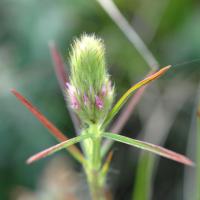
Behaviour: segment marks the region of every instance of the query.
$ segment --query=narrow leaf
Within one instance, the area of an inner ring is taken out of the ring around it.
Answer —
[[[56,46],[54,42],[50,42],[49,44],[49,48],[51,53],[52,59],[54,63],[54,67],[57,77],[58,80],[61,88],[63,90],[67,81],[68,81],[68,77],[69,78],[65,70],[65,68],[64,63],[60,54],[56,48]]]
[[[110,151],[109,154],[108,154],[104,164],[102,167],[102,173],[103,177],[105,177],[107,173],[112,159],[113,155],[113,151]]]
[[[176,153],[172,151],[156,145],[138,140],[137,140],[120,135],[115,134],[111,133],[103,133],[102,136],[106,138],[110,139],[123,143],[139,148],[145,150],[159,155],[175,161],[183,164],[193,166],[194,164],[191,160],[184,156],[180,154]]]
[[[109,131],[113,133],[114,133],[118,134],[122,129],[128,120],[135,108],[137,104],[138,104],[142,97],[148,85],[145,85],[137,90],[136,92],[131,98],[126,105],[122,110],[122,111],[118,117],[114,122],[112,126]],[[112,140],[106,140],[103,142],[103,146],[101,152],[102,157],[104,157],[110,149],[114,141]],[[147,77],[153,74],[153,72],[151,72],[145,77]]]
[[[139,82],[134,85],[128,90],[124,94],[118,101],[113,108],[109,113],[105,119],[103,123],[104,128],[111,120],[119,111],[121,108],[126,102],[132,93],[136,90],[144,85],[145,85],[158,78],[166,72],[171,67],[170,65],[163,68],[157,72],[151,75]]]
[[[27,108],[42,124],[55,136],[57,140],[63,142],[61,141],[66,141],[68,138],[59,130],[42,114],[41,113],[37,108],[32,105],[29,101],[18,92],[14,89],[10,91],[20,100],[20,101],[23,105],[27,107]],[[72,147],[68,148],[69,152],[78,160],[81,162],[85,161],[84,160],[84,158],[82,154],[79,149],[75,146],[70,146]]]
[[[122,129],[125,124],[128,120],[135,108],[138,103],[142,97],[146,89],[147,85],[144,86],[138,89],[136,93],[131,98],[124,108],[123,109],[119,116],[114,123],[111,128],[110,127],[111,132],[115,133],[119,133]]]
[[[51,147],[32,156],[27,160],[27,163],[30,164],[36,161],[52,154],[58,151],[68,147],[72,145],[81,141],[90,137],[90,135],[82,135],[75,137],[76,138],[69,139],[65,141]]]

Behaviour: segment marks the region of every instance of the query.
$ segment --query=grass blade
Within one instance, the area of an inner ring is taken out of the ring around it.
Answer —
[[[151,75],[139,82],[134,85],[128,90],[124,93],[124,95],[120,98],[111,111],[107,116],[103,123],[104,128],[105,127],[119,111],[121,108],[126,102],[132,93],[136,90],[144,85],[145,85],[158,78],[162,75],[167,71],[168,71],[171,66],[170,65],[163,68],[157,72]]]
[[[155,156],[151,154],[148,152],[141,152],[138,163],[138,165],[136,173],[134,188],[132,199],[135,200],[135,199],[140,200],[146,200],[151,199],[152,194],[151,190],[152,188],[152,178],[153,174],[152,173],[155,162]]]
[[[18,92],[15,89],[11,90],[11,91],[23,105],[27,107],[27,108],[42,124],[47,128],[58,141],[65,141],[69,139],[57,128],[35,107],[24,97]],[[82,154],[79,149],[75,146],[71,146],[68,150],[78,161],[83,162],[84,162],[84,158]]]
[[[62,142],[47,149],[36,154],[32,156],[27,160],[27,164],[30,164],[38,160],[46,157],[58,151],[68,147],[72,145],[81,141],[90,137],[90,135],[81,135],[74,138],[70,139],[69,139],[66,141]]]
[[[133,45],[151,68],[153,70],[157,69],[159,64],[158,63],[158,62],[154,56],[137,33],[133,27],[133,26],[129,24],[129,23],[126,19],[122,14],[115,4],[113,0],[97,0],[102,7],[105,11],[116,24],[122,32],[127,37],[131,44],[133,44]]]
[[[164,148],[160,146],[159,146],[149,143],[138,140],[137,140],[120,135],[111,133],[103,133],[102,136],[106,138],[110,139],[126,144],[142,149],[159,155],[164,157],[175,161],[183,164],[193,166],[194,164],[191,160],[184,156],[180,154],[174,152],[170,150]]]

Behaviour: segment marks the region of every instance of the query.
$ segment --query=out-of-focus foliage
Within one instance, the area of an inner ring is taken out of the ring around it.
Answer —
[[[61,51],[67,64],[69,45],[75,36],[79,36],[84,32],[95,33],[104,39],[107,51],[107,59],[111,74],[119,95],[134,82],[139,81],[149,70],[146,63],[107,15],[95,0],[42,0],[0,0],[0,150],[0,199],[15,199],[12,194],[19,185],[34,190],[43,169],[47,165],[50,158],[30,166],[25,165],[25,161],[28,156],[51,145],[55,144],[54,140],[45,128],[36,121],[28,111],[23,108],[9,92],[10,88],[15,87],[29,99],[69,137],[73,137],[74,131],[71,121],[67,112],[64,101],[53,71],[48,45],[49,40],[55,40]],[[185,152],[185,147],[188,135],[194,92],[200,73],[200,62],[183,63],[200,57],[200,28],[199,24],[200,14],[199,0],[164,0],[160,1],[130,0],[116,0],[115,2],[126,18],[136,29],[159,61],[162,66],[170,64],[175,65],[169,74],[160,81],[164,91],[168,84],[173,85],[173,80],[180,87],[185,87],[186,96],[190,95],[174,120],[166,146],[179,152]],[[132,193],[132,186],[134,178],[134,167],[137,161],[137,153],[122,145],[118,145],[113,161],[112,168],[108,182],[113,188],[113,193],[117,195],[115,199],[128,199]],[[153,199],[182,199],[182,166],[162,159],[155,180],[155,191],[153,191]],[[129,121],[125,128],[128,132],[139,133],[147,119],[154,110],[156,101],[153,97],[156,88],[150,87],[138,109]],[[173,102],[171,97],[180,95],[177,91],[171,91],[169,100]],[[158,117],[157,125],[163,121]],[[169,105],[166,98],[164,107]],[[145,115],[140,115],[142,108]],[[124,157],[125,152],[128,156]],[[137,134],[132,136],[136,138]]]

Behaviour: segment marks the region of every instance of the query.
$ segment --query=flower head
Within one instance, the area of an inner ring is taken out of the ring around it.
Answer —
[[[107,114],[112,104],[113,100],[114,93],[114,89],[111,84],[107,70],[105,60],[105,51],[104,44],[102,40],[97,38],[93,35],[89,35],[83,34],[80,39],[76,39],[73,44],[70,55],[70,65],[71,67],[70,82],[66,83],[66,94],[68,98],[69,103],[74,111],[75,111],[83,122],[88,123],[94,123],[101,122]]]

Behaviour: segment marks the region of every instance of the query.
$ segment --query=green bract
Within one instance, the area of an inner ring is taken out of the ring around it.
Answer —
[[[113,102],[114,90],[109,79],[109,75],[107,71],[105,59],[105,50],[104,45],[102,40],[97,38],[93,35],[89,35],[83,34],[80,38],[75,40],[72,46],[70,57],[70,64],[71,68],[70,81],[67,85],[67,95],[69,102],[71,106],[76,112],[80,118],[82,122],[87,124],[94,123],[100,123],[104,119],[108,112]]]

